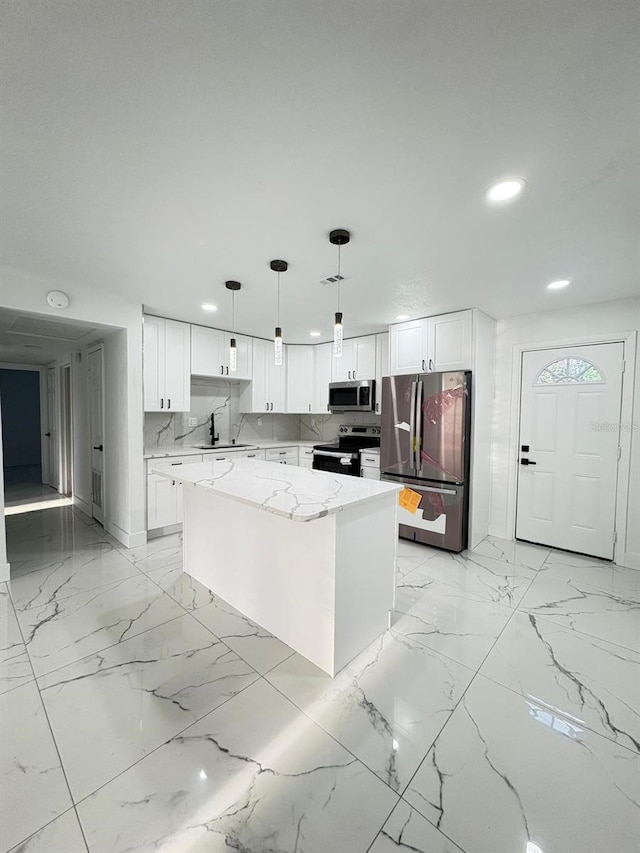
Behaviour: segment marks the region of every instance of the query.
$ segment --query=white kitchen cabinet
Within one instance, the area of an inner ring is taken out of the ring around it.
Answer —
[[[390,375],[408,374],[426,372],[429,355],[428,351],[427,322],[426,318],[390,325],[389,339],[390,357]]]
[[[288,347],[284,347],[283,364],[277,367],[274,362],[274,349],[273,342],[261,339],[254,339],[252,350],[252,380],[242,392],[240,396],[240,405],[239,409],[241,413],[249,413],[286,412],[286,375],[288,356]]]
[[[298,465],[309,470],[313,469],[313,446],[309,445],[300,445],[298,449]]]
[[[313,391],[314,385],[314,347],[307,345],[291,345],[286,347],[287,369],[287,377],[286,412],[291,413],[311,413],[313,409],[314,397]]]
[[[376,335],[345,339],[343,343],[343,355],[339,358],[333,357],[332,381],[373,380],[375,376],[376,366]]]
[[[427,369],[438,371],[463,370],[472,368],[473,334],[473,312],[469,310],[428,318],[427,324],[428,348],[428,356]]]
[[[380,478],[380,457],[379,452],[375,452],[368,450],[360,450],[360,476],[363,478],[379,480]]]
[[[182,457],[161,458],[156,460],[149,460],[147,478],[147,531],[169,527],[181,523],[183,519],[183,491],[182,486],[178,478],[183,466],[188,464],[202,461],[202,455],[191,455]],[[176,480],[170,480],[155,473],[153,469],[154,464],[170,465],[176,471]]]
[[[472,369],[473,354],[473,311],[469,310],[420,319],[390,326],[390,374],[394,375],[449,370]]]
[[[265,450],[265,458],[267,462],[273,462],[297,466],[299,461],[298,446],[293,444],[292,446],[284,447],[269,448]]]
[[[326,414],[329,410],[329,385],[332,380],[332,372],[333,347],[332,343],[327,343],[314,346],[314,365],[313,398],[313,412]]]
[[[190,411],[190,379],[191,375],[190,342],[190,325],[179,322],[145,315],[143,327],[143,371],[144,411],[166,411],[173,412]]]
[[[376,396],[375,411],[377,414],[381,414],[382,382],[383,377],[390,375],[389,352],[389,333],[376,334],[376,368],[375,373],[376,387],[375,392]]]
[[[199,376],[225,378],[241,380],[250,380],[252,376],[252,338],[235,334],[237,360],[237,367],[235,372],[229,372],[229,351],[231,338],[235,335],[219,330],[195,325],[191,327],[191,374]]]

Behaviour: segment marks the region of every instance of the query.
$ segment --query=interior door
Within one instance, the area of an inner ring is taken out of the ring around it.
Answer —
[[[104,477],[104,381],[103,350],[101,345],[88,352],[88,387],[91,463],[92,501],[92,516],[102,524],[104,520],[104,494],[105,490]]]
[[[595,345],[523,352],[517,502],[516,538],[607,559],[613,558],[624,346],[621,342]]]
[[[56,386],[56,368],[52,367],[47,369],[47,420],[45,436],[48,440],[47,469],[43,474],[43,481],[58,491],[58,446],[56,422],[57,401]]]

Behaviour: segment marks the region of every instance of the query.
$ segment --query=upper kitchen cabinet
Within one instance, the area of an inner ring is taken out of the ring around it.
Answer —
[[[237,367],[235,372],[230,372],[229,365],[229,351],[232,334],[215,329],[193,325],[191,332],[191,371],[193,375],[234,379],[241,380],[250,380],[252,376],[252,338],[235,334],[237,358]]]
[[[428,364],[427,319],[420,319],[391,325],[389,342],[390,350],[390,375],[411,374],[425,372]]]
[[[427,331],[428,343],[428,370],[443,371],[452,371],[472,368],[473,354],[473,312],[469,310],[428,318],[428,327]]]
[[[333,358],[332,381],[369,380],[375,379],[376,367],[376,335],[345,339],[343,343],[343,355],[339,358]]]
[[[149,412],[164,411],[175,412],[190,411],[190,379],[191,375],[190,352],[190,325],[184,323],[151,316],[145,316],[143,327],[143,368],[144,410]]]
[[[314,356],[313,409],[313,413],[327,413],[329,410],[329,384],[332,379],[333,343],[326,343],[313,346]]]
[[[314,398],[314,347],[309,345],[289,345],[286,350],[287,364],[287,403],[286,412],[291,413],[309,413],[313,412]]]
[[[469,310],[390,325],[390,375],[466,369],[473,369],[473,311]]]
[[[382,378],[390,375],[389,344],[389,333],[376,334],[376,368],[375,372],[376,386],[376,396],[375,413],[381,414]]]
[[[286,412],[286,384],[288,353],[288,347],[284,347],[284,364],[276,366],[274,360],[274,342],[255,338],[253,342],[252,355],[252,381],[243,390],[240,397],[240,413],[249,413]]]

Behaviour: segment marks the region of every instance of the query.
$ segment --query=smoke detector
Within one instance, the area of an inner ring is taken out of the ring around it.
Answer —
[[[335,273],[330,275],[329,275],[324,278],[319,280],[319,283],[324,286],[332,285],[343,282],[350,279],[350,277],[339,273]]]

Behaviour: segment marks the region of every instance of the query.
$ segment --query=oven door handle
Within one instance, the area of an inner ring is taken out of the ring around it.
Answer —
[[[349,461],[353,461],[358,457],[354,454],[338,453],[328,451],[314,450],[313,453],[314,456],[319,456],[332,458],[337,460],[348,459]]]

